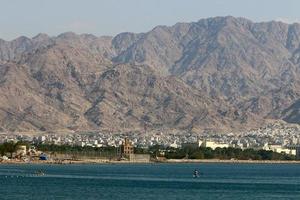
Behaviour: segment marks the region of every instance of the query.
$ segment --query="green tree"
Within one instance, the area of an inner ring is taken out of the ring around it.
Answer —
[[[19,144],[17,143],[15,143],[11,141],[12,142],[7,142],[3,144],[4,152],[6,152],[10,154],[10,158],[14,157],[13,156],[13,152],[14,154],[19,148]]]
[[[204,159],[204,153],[201,151],[196,151],[192,153],[189,158],[192,159]]]
[[[2,144],[0,144],[0,155],[3,156],[5,155],[5,150]]]

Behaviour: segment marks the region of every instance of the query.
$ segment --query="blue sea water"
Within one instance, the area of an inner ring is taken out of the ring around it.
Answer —
[[[296,164],[225,164],[202,163],[198,164],[121,164],[65,165],[0,165],[0,200],[16,200],[20,199],[41,200],[55,200],[59,199],[68,200],[83,200],[106,199],[114,200],[121,199],[166,200],[173,199],[199,199],[203,200],[210,199],[214,200],[219,199],[233,199],[244,200],[261,199],[265,200],[272,199],[300,199],[300,165]],[[199,178],[193,178],[193,172],[197,168],[201,174]],[[43,176],[33,175],[38,170],[42,170],[47,174]]]

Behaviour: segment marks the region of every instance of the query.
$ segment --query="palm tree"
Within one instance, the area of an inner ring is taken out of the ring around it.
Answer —
[[[10,153],[10,158],[14,157],[13,156],[13,153],[17,151],[19,148],[19,143],[14,143],[12,140],[11,142],[7,142],[2,145],[4,150],[4,152],[6,152]]]
[[[4,156],[5,152],[4,148],[2,144],[0,144],[0,155],[3,156]]]

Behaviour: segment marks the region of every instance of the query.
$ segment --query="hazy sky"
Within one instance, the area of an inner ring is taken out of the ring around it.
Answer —
[[[132,32],[145,32],[157,25],[172,25],[178,22],[186,22],[197,21],[201,18],[230,15],[238,17],[245,17],[255,21],[279,20],[291,23],[294,22],[300,22],[300,0],[0,0],[1,9],[0,14],[0,38],[10,40],[22,35],[32,37],[42,32],[53,36],[63,32],[70,31],[78,33],[91,33],[98,36],[103,35],[114,35],[118,33],[127,31]]]

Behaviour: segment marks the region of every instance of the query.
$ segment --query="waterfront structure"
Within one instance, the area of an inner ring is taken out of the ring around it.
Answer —
[[[122,145],[122,153],[126,156],[130,156],[128,155],[134,154],[134,148],[132,144],[129,140],[130,139],[126,138],[125,139]]]
[[[136,162],[134,163],[139,162],[146,163],[150,162],[150,154],[130,154],[129,157],[129,161],[132,162]]]

